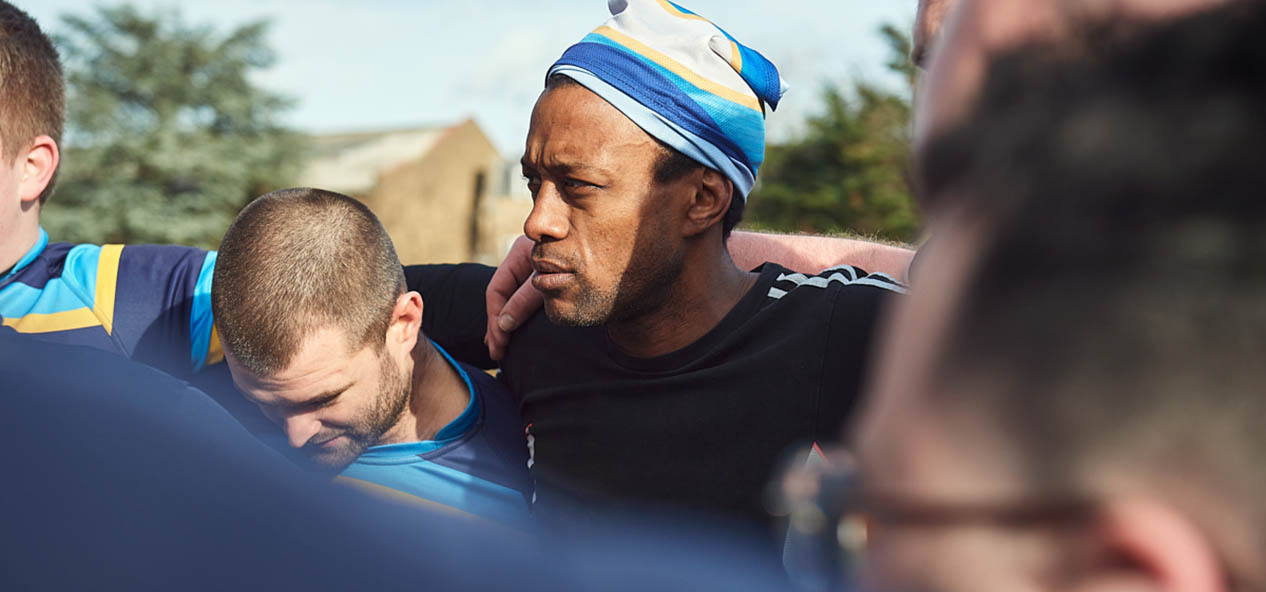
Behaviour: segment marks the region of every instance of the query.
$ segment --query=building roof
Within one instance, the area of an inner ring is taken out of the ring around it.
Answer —
[[[300,185],[325,189],[350,194],[362,194],[371,190],[381,172],[405,162],[424,157],[453,125],[407,129],[315,135],[311,137],[312,155],[298,179]]]

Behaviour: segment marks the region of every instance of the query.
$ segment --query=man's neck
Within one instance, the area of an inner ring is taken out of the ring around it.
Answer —
[[[609,338],[627,354],[647,358],[668,354],[694,342],[714,328],[734,307],[753,286],[759,275],[737,268],[723,242],[716,241],[688,251],[680,276],[671,285],[671,292],[658,307],[631,319],[608,323],[606,327]]]
[[[26,219],[21,219],[7,232],[0,232],[0,277],[10,272],[38,241],[40,234],[38,223],[28,223]]]
[[[421,337],[412,354],[414,362],[410,400],[400,423],[383,437],[379,444],[394,444],[432,440],[438,432],[461,415],[469,403],[471,394],[467,386],[458,373],[428,339]]]

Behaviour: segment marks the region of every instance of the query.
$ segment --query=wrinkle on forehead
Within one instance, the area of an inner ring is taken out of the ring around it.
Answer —
[[[551,167],[590,167],[610,172],[631,156],[639,154],[653,155],[658,147],[653,138],[612,105],[588,89],[578,86],[565,86],[545,91],[539,99],[533,111],[524,160],[538,166]]]

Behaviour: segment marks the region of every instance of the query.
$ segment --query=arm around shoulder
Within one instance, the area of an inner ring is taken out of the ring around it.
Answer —
[[[875,273],[881,273],[896,278],[904,278],[915,251],[905,248],[855,239],[807,235],[789,235],[736,231],[731,235],[728,244],[731,255],[736,264],[743,269],[752,269],[766,262],[773,262],[793,270],[804,272],[814,272],[834,266],[849,265]]]

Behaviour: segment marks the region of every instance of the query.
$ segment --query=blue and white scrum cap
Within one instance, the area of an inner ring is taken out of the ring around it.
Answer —
[[[668,0],[607,0],[612,17],[565,52],[546,75],[564,74],[602,97],[649,134],[705,166],[720,171],[733,181],[737,193],[745,199],[751,190],[765,151],[765,105],[774,110],[788,87],[772,63],[755,50],[748,48],[710,21]]]

